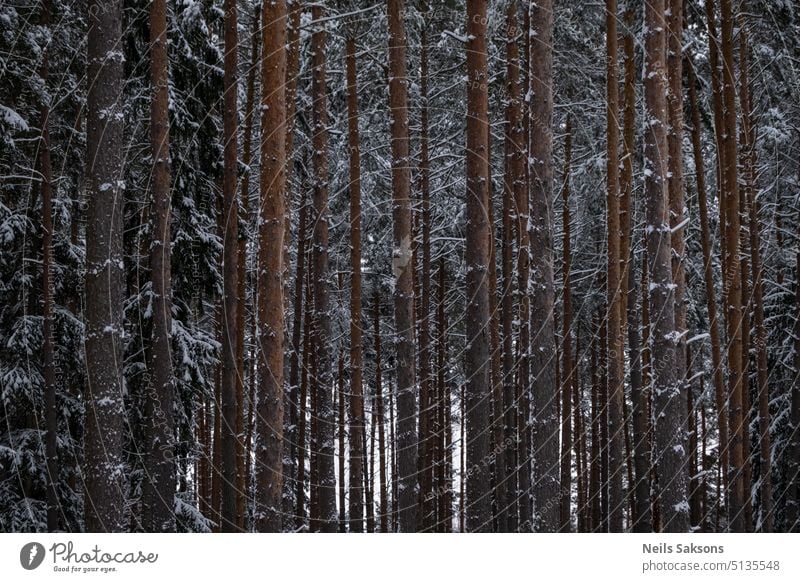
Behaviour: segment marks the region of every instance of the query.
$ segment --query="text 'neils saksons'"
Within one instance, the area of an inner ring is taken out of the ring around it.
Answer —
[[[642,544],[642,549],[643,553],[671,554],[670,553],[684,554],[713,553],[720,554],[724,553],[724,547],[720,545],[672,544],[662,543],[657,544]]]

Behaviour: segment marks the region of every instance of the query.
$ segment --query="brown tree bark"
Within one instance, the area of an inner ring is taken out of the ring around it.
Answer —
[[[633,232],[635,132],[636,84],[635,40],[633,31],[635,24],[634,3],[628,1],[624,15],[626,29],[623,39],[624,65],[623,159],[620,186],[621,192],[622,240],[621,257],[627,260],[622,276],[627,293],[626,318],[630,368],[629,372],[632,407],[631,411],[633,435],[632,449],[634,468],[634,480],[629,486],[634,499],[634,508],[632,516],[632,531],[640,533],[652,531],[650,508],[650,453],[648,427],[649,384],[643,383],[642,370],[642,348],[640,324],[641,316],[637,299],[639,295],[636,276],[635,261],[632,242]]]
[[[613,533],[621,532],[623,527],[624,500],[622,484],[623,468],[623,422],[624,376],[623,283],[621,265],[628,258],[621,255],[621,237],[619,179],[619,125],[617,0],[606,0],[606,62],[607,152],[606,159],[607,181],[607,269],[608,337],[607,341],[609,418],[610,439],[608,452],[609,464],[609,530]]]
[[[668,146],[668,164],[667,185],[669,197],[672,255],[672,274],[674,286],[674,312],[677,350],[676,369],[679,379],[679,395],[681,416],[685,415],[688,386],[687,381],[686,341],[687,327],[686,286],[686,271],[684,263],[686,257],[685,226],[688,221],[684,193],[683,144],[684,109],[683,96],[683,31],[684,23],[683,6],[684,0],[669,0],[667,20],[668,29],[667,44],[667,55],[668,87],[667,98],[668,120],[667,136]],[[675,445],[688,446],[684,432],[683,439],[675,438]]]
[[[358,95],[356,59],[356,42],[354,37],[349,37],[346,41],[347,94],[348,110],[348,141],[350,149],[350,258],[351,265],[350,352],[351,386],[350,393],[350,440],[349,509],[350,531],[363,532],[363,446],[364,416],[363,393],[363,360],[361,306],[361,182],[358,116]]]
[[[794,359],[794,380],[791,384],[790,393],[790,423],[792,434],[787,451],[789,462],[788,472],[789,480],[786,507],[786,530],[790,532],[800,532],[800,381],[797,381],[800,377],[800,252],[796,252],[795,281],[795,296],[793,336]]]
[[[589,483],[590,532],[601,532],[601,464],[600,460],[601,446],[599,381],[597,352],[598,348],[596,338],[593,333],[597,333],[596,321],[592,321],[593,338],[590,348],[591,409],[591,449]]]
[[[531,182],[531,168],[528,162],[531,149],[530,133],[531,125],[531,109],[526,98],[522,107],[523,183],[516,193],[517,220],[516,227],[518,237],[517,252],[518,290],[519,305],[518,312],[518,376],[515,399],[517,448],[516,477],[515,508],[518,512],[519,530],[529,532],[534,530],[531,478],[532,473],[531,448],[532,444],[531,357],[531,267],[532,253],[530,229],[532,224],[530,188]],[[531,52],[531,12],[527,5],[523,11],[523,52],[520,62],[522,77],[521,94],[529,95],[531,84],[530,56]],[[551,488],[556,495],[557,483],[550,481]]]
[[[284,399],[283,392],[284,344],[284,304],[283,273],[286,200],[286,144],[285,135],[286,113],[286,96],[284,91],[269,91],[270,87],[284,87],[286,72],[287,11],[285,0],[263,3],[262,24],[263,50],[261,76],[262,80],[260,186],[259,246],[257,285],[259,289],[258,299],[259,351],[261,373],[259,378],[256,453],[255,531],[275,532],[281,529],[283,470],[282,460]]]
[[[144,464],[148,471],[148,478],[144,479],[142,487],[142,527],[147,532],[170,532],[175,530],[174,501],[176,482],[174,459],[174,421],[173,414],[174,388],[170,346],[171,338],[171,309],[170,216],[171,212],[169,130],[168,62],[167,49],[167,12],[165,0],[153,0],[150,11],[150,65],[153,94],[151,102],[152,198],[150,213],[153,219],[152,239],[149,256],[153,299],[151,331],[147,368],[150,379],[145,402],[146,441]]]
[[[468,227],[466,240],[467,292],[466,320],[467,346],[465,367],[467,380],[466,391],[466,464],[477,469],[467,472],[466,529],[471,532],[491,531],[492,521],[489,471],[484,466],[490,450],[489,425],[491,389],[490,351],[489,273],[491,230],[488,207],[490,203],[487,169],[489,150],[487,129],[488,119],[488,85],[486,40],[487,0],[467,0],[467,141],[466,152],[467,198],[466,202]]]
[[[530,243],[532,266],[532,281],[524,287],[533,295],[530,319],[531,347],[530,351],[532,368],[535,373],[531,396],[537,407],[533,443],[536,451],[533,494],[535,508],[534,525],[535,531],[556,532],[560,523],[556,504],[549,502],[559,496],[559,466],[557,401],[558,387],[555,382],[557,365],[554,315],[555,309],[555,294],[553,278],[554,249],[552,228],[553,188],[553,148],[552,125],[553,103],[553,0],[544,0],[531,5],[530,88],[531,95],[530,146]],[[529,461],[525,458],[519,460],[525,471],[529,472]],[[523,401],[523,406],[527,415],[530,405]]]
[[[301,528],[305,523],[305,489],[306,473],[305,469],[306,453],[306,431],[307,395],[309,391],[309,375],[312,345],[313,329],[312,301],[311,268],[299,284],[305,287],[303,326],[302,359],[303,363],[300,382],[300,393],[298,417],[297,448],[298,453],[297,462],[297,472],[295,486],[295,521],[296,527]],[[304,220],[301,224],[305,224]]]
[[[292,187],[295,182],[295,161],[294,134],[296,119],[297,88],[300,64],[300,30],[303,5],[302,0],[287,0],[287,58],[285,88],[286,96],[286,207],[290,210],[292,202]],[[285,391],[288,415],[284,414],[284,471],[283,520],[286,525],[290,525],[293,520],[291,515],[296,501],[293,497],[295,489],[294,483],[298,470],[296,463],[297,453],[297,434],[299,407],[299,387],[297,381],[297,374],[292,375],[292,365],[297,363],[295,347],[299,345],[300,332],[292,328],[291,339],[288,334],[285,340],[290,342],[288,367],[289,375],[289,385]],[[285,271],[284,291],[287,311],[291,297],[288,270],[290,265],[289,250],[291,242],[291,211],[287,211],[285,219],[284,253]],[[302,183],[298,185],[301,190],[299,204],[304,206],[306,191]],[[294,298],[294,307],[302,306],[302,299]],[[302,293],[302,284],[298,287],[296,282],[294,291]],[[297,321],[297,310],[292,323]],[[298,223],[298,234],[301,227]]]
[[[440,256],[438,268],[437,331],[437,381],[439,397],[439,413],[442,430],[439,448],[440,456],[439,460],[440,470],[437,490],[440,496],[438,500],[438,531],[447,533],[452,531],[453,509],[453,480],[452,441],[452,422],[450,388],[445,377],[447,357],[446,283],[447,278],[445,260],[444,256]]]
[[[346,465],[345,440],[346,425],[345,414],[344,381],[345,371],[343,354],[340,350],[338,357],[338,367],[336,396],[337,418],[338,454],[337,462],[338,476],[337,482],[338,486],[338,502],[339,506],[338,519],[339,533],[347,533],[347,516],[345,487],[345,463]]]
[[[649,278],[649,302],[653,318],[650,337],[652,349],[653,401],[653,415],[655,419],[653,459],[658,477],[658,504],[662,521],[661,530],[671,532],[684,532],[688,530],[688,507],[684,449],[675,445],[684,443],[686,427],[682,420],[685,406],[681,407],[680,388],[681,377],[676,373],[676,335],[674,313],[674,299],[671,260],[671,231],[668,206],[667,175],[668,171],[667,140],[668,114],[666,96],[667,92],[666,51],[666,8],[664,0],[655,0],[645,5],[645,65],[643,74],[645,97],[645,132],[644,159],[646,210],[646,231]]]
[[[329,178],[326,61],[327,35],[324,20],[326,12],[324,3],[317,3],[312,6],[312,20],[320,22],[314,27],[312,35],[313,63],[314,126],[313,135],[315,184],[314,189],[314,219],[313,242],[314,280],[314,311],[316,336],[315,349],[317,361],[317,420],[319,427],[319,440],[316,444],[318,458],[320,527],[323,532],[335,532],[337,524],[336,497],[335,493],[336,481],[333,459],[334,455],[334,413],[332,403],[333,381],[331,334],[331,318],[329,296],[329,273],[328,182]]]
[[[238,481],[237,510],[239,529],[244,527],[245,502],[248,495],[249,472],[247,468],[249,461],[245,453],[244,433],[250,433],[250,424],[245,429],[245,362],[252,359],[252,354],[245,354],[245,339],[248,301],[247,296],[247,240],[250,233],[246,233],[238,239],[237,292],[238,307],[236,316],[237,344],[237,360],[236,385],[238,406],[237,415],[237,432],[239,436],[238,465],[239,476]],[[257,6],[254,11],[251,38],[251,50],[246,87],[242,163],[246,170],[242,175],[239,199],[245,224],[253,225],[250,203],[250,182],[252,174],[250,167],[252,161],[253,131],[255,116],[256,81],[261,37],[260,25],[261,7]],[[249,407],[252,408],[253,402],[249,400]],[[250,383],[255,380],[251,376]]]
[[[572,393],[575,381],[575,372],[572,354],[572,316],[571,277],[570,182],[572,141],[571,117],[567,114],[564,152],[564,171],[562,191],[563,208],[562,212],[563,236],[563,333],[561,356],[563,368],[561,386],[561,448],[559,532],[571,532],[571,496],[572,474],[571,458],[572,442],[571,420],[572,412]]]
[[[742,355],[742,323],[743,315],[741,266],[738,260],[740,245],[740,230],[738,172],[737,164],[738,156],[736,108],[736,96],[733,49],[733,20],[731,0],[721,0],[723,128],[722,143],[725,153],[723,160],[723,202],[725,206],[725,246],[728,259],[725,277],[728,285],[725,309],[728,329],[729,397],[730,454],[729,481],[729,523],[732,531],[742,532],[746,529],[745,508],[746,504],[744,442],[745,422],[743,406],[745,380],[743,376],[744,366]]]
[[[374,301],[374,331],[375,369],[375,386],[376,422],[378,426],[379,452],[379,484],[380,490],[379,494],[380,504],[380,532],[389,533],[389,524],[390,512],[387,482],[387,465],[384,418],[383,393],[382,364],[380,328],[380,298],[376,289]]]
[[[419,170],[420,174],[422,254],[420,278],[421,293],[419,307],[421,312],[417,317],[419,338],[420,396],[420,427],[427,430],[420,430],[419,440],[421,465],[422,471],[420,492],[422,500],[420,522],[421,526],[430,532],[435,526],[436,521],[435,498],[433,494],[435,437],[432,429],[435,422],[435,412],[434,401],[435,383],[431,368],[431,359],[432,355],[430,314],[431,304],[431,211],[429,133],[428,86],[428,30],[427,17],[429,13],[429,6],[427,0],[420,1],[422,20],[420,35],[420,157]],[[422,407],[423,400],[427,400],[428,407]]]
[[[503,402],[502,419],[505,442],[505,471],[503,476],[506,498],[498,501],[500,522],[505,524],[505,531],[517,531],[517,451],[518,437],[517,424],[518,408],[515,390],[514,317],[515,313],[514,260],[513,256],[515,233],[527,212],[518,206],[522,202],[527,207],[524,172],[525,154],[523,127],[519,45],[520,32],[517,17],[518,3],[510,2],[507,7],[506,24],[506,67],[507,94],[505,148],[505,177],[503,203],[502,289],[502,329],[503,333],[502,360],[502,378]],[[521,241],[521,233],[516,235]],[[523,251],[527,256],[527,248]],[[517,342],[522,343],[519,336]]]
[[[411,174],[409,150],[408,99],[406,52],[406,37],[404,20],[405,0],[389,0],[387,4],[389,29],[389,102],[391,130],[393,208],[393,243],[394,309],[396,341],[397,410],[398,504],[399,532],[414,532],[417,527],[417,483],[416,388],[414,326],[414,309],[411,208]]]
[[[225,0],[224,36],[225,42],[224,65],[223,128],[224,150],[223,213],[224,220],[223,273],[223,299],[222,322],[223,329],[221,390],[222,394],[222,472],[221,531],[226,532],[240,531],[237,499],[239,444],[238,425],[239,391],[237,387],[237,363],[244,355],[237,350],[238,331],[237,327],[238,311],[245,309],[238,301],[238,261],[239,241],[237,193],[238,185],[238,29],[237,5],[235,0]]]
[[[86,497],[85,516],[87,533],[125,531],[124,508],[125,492],[123,447],[125,426],[122,359],[123,347],[123,204],[124,184],[121,172],[124,122],[120,112],[123,83],[123,62],[115,53],[121,40],[122,6],[118,0],[101,4],[95,0],[89,5],[88,61],[87,144],[88,201],[86,235],[86,393],[87,413],[84,444]]]

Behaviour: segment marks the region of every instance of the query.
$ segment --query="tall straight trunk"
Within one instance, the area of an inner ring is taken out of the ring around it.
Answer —
[[[285,81],[286,67],[287,14],[285,0],[263,3],[262,28],[263,54],[261,76],[262,80],[260,186],[259,248],[257,283],[258,287],[258,329],[260,366],[263,370],[259,377],[256,454],[255,530],[262,532],[277,532],[281,527],[283,468],[283,432],[284,304],[283,273],[286,202],[285,141],[286,97],[284,91],[269,91],[270,87],[282,87]]]
[[[592,436],[591,449],[589,483],[590,531],[595,532],[601,531],[600,525],[601,521],[601,477],[600,456],[601,452],[600,425],[600,408],[597,347],[597,340],[593,337],[590,349],[591,413],[591,432]],[[592,321],[593,333],[597,330],[596,322]]]
[[[44,393],[45,457],[48,476],[46,480],[46,510],[47,528],[49,532],[57,531],[59,523],[59,506],[57,490],[58,470],[57,437],[58,416],[56,394],[56,374],[53,336],[54,320],[53,261],[53,184],[49,127],[50,106],[47,99],[42,106],[40,114],[41,142],[39,149],[39,164],[42,177],[41,187],[42,259],[42,373],[44,384]],[[49,74],[49,46],[44,52],[40,73],[41,80],[46,84]],[[45,1],[41,21],[43,27],[50,27],[50,3]],[[103,467],[107,460],[103,457]]]
[[[690,382],[687,386],[687,410],[688,432],[688,461],[687,465],[689,478],[689,495],[690,517],[689,522],[693,532],[698,530],[702,519],[698,467],[697,457],[698,449],[697,418],[693,387]],[[691,359],[687,345],[686,357],[687,373],[691,373]]]
[[[790,423],[791,437],[787,451],[789,484],[788,484],[786,508],[786,530],[790,532],[800,532],[800,252],[796,252],[795,281],[795,300],[794,313],[795,319],[793,328],[794,346],[794,356],[793,360],[794,370],[794,378],[790,385]]]
[[[356,39],[350,36],[346,41],[347,94],[348,112],[348,141],[350,149],[350,253],[351,271],[350,342],[350,363],[351,377],[350,400],[350,434],[349,515],[351,531],[359,532],[363,531],[363,435],[364,429],[362,324],[361,316],[361,198],[360,137],[359,139],[356,51]]]
[[[364,472],[366,477],[365,484],[366,508],[366,529],[367,533],[375,533],[375,527],[374,497],[375,479],[375,474],[374,461],[375,457],[376,425],[377,423],[376,416],[373,412],[371,415],[371,425],[369,447],[369,453],[366,452],[366,443],[364,447],[365,451],[364,460],[369,462],[365,463]],[[375,407],[375,394],[371,401],[372,410],[374,411]]]
[[[675,364],[680,384],[678,396],[681,416],[685,416],[687,408],[686,404],[688,387],[687,382],[686,340],[687,326],[685,250],[685,226],[688,220],[684,196],[683,141],[684,112],[683,93],[683,31],[684,23],[683,6],[684,0],[668,0],[667,32],[667,56],[668,86],[667,97],[668,121],[667,135],[668,145],[668,165],[667,182],[670,215],[672,255],[672,274],[674,286],[674,311],[677,352]],[[673,446],[687,447],[684,433],[682,439],[675,437]]]
[[[525,190],[524,167],[525,145],[524,145],[519,45],[519,32],[517,15],[518,3],[510,2],[507,9],[506,31],[507,95],[505,149],[506,177],[504,185],[502,266],[503,282],[502,298],[503,364],[502,372],[503,394],[503,418],[505,445],[505,486],[506,498],[502,500],[500,516],[505,523],[507,531],[517,531],[517,479],[516,478],[518,434],[516,423],[518,411],[514,379],[515,368],[514,355],[514,275],[513,252],[515,231],[527,213],[519,207],[521,201],[527,208],[527,198]],[[518,336],[517,342],[522,343]]]
[[[422,473],[420,493],[422,497],[420,523],[426,530],[431,531],[436,525],[435,498],[433,493],[435,437],[432,428],[435,423],[435,412],[434,401],[435,381],[432,374],[431,361],[432,356],[430,315],[431,303],[431,212],[429,132],[428,85],[428,29],[427,18],[429,7],[427,0],[421,0],[420,6],[423,22],[420,32],[420,159],[419,167],[422,210],[421,217],[421,232],[422,255],[420,279],[421,293],[419,306],[421,313],[417,317],[419,336],[420,398],[420,426],[428,430],[420,432],[419,438]],[[427,400],[427,408],[422,407],[422,400]]]
[[[712,363],[720,447],[720,465],[724,475],[727,464],[728,431],[724,377],[721,349],[721,342],[712,257],[712,248],[713,244],[709,219],[705,170],[702,147],[701,124],[697,93],[697,81],[691,59],[687,59],[687,68],[692,125],[691,134],[697,186],[698,205],[701,229],[701,243],[703,255],[703,269],[710,334]]]
[[[706,19],[709,41],[709,63],[711,71],[711,85],[713,112],[713,118],[716,152],[716,192],[719,203],[719,231],[722,271],[727,274],[726,223],[725,206],[723,199],[724,181],[723,169],[725,165],[724,129],[723,124],[723,96],[721,84],[720,57],[719,57],[721,42],[717,34],[716,19],[716,0],[709,0],[705,2],[706,14]],[[726,440],[723,444],[723,453],[724,477],[727,489],[729,458],[729,444]],[[728,281],[723,277],[722,296],[723,306],[727,304],[727,295]]]
[[[167,10],[165,0],[153,0],[150,11],[150,46],[152,98],[151,103],[152,198],[150,213],[153,219],[152,240],[149,256],[153,301],[150,344],[147,368],[150,379],[145,407],[146,439],[144,466],[149,470],[142,487],[142,526],[146,532],[170,532],[175,530],[174,503],[176,481],[173,449],[174,445],[174,419],[173,414],[174,388],[170,346],[171,336],[171,299],[170,212],[171,203],[170,180],[168,68],[167,41]]]
[[[398,501],[398,531],[413,532],[417,527],[417,485],[416,386],[414,333],[414,309],[411,207],[411,175],[409,147],[408,99],[406,52],[406,36],[404,20],[405,0],[389,0],[387,4],[389,29],[388,33],[389,59],[389,103],[391,127],[393,221],[393,238],[392,265],[394,280],[394,308],[396,343],[397,407]]]
[[[391,460],[391,496],[392,500],[391,519],[391,531],[397,532],[399,525],[399,510],[398,506],[399,488],[399,483],[397,451],[397,442],[396,437],[397,431],[395,418],[396,400],[394,388],[390,380],[389,389],[389,430],[390,428],[389,442],[391,446],[390,456]]]
[[[608,267],[607,284],[608,318],[607,322],[609,425],[610,434],[609,449],[609,531],[614,533],[621,532],[623,527],[624,500],[622,484],[623,468],[623,419],[624,379],[623,284],[621,265],[627,258],[621,255],[621,235],[619,181],[619,126],[617,0],[606,0],[606,60],[607,152],[606,159],[607,181],[607,237]]]
[[[329,190],[328,125],[326,70],[326,53],[327,35],[324,21],[325,13],[325,3],[317,3],[312,6],[312,20],[318,22],[312,33],[314,116],[313,140],[315,181],[314,188],[314,219],[313,242],[314,280],[314,309],[316,340],[315,350],[317,361],[317,396],[319,435],[317,447],[319,478],[319,495],[320,527],[323,532],[335,532],[337,525],[336,496],[335,492],[336,482],[333,459],[334,455],[334,414],[332,402],[333,380],[331,317],[329,298],[329,255],[328,196]]]
[[[583,453],[585,446],[585,432],[582,405],[583,398],[580,371],[580,332],[576,329],[576,343],[573,364],[574,383],[573,388],[573,412],[574,432],[573,447],[576,460],[577,502],[576,512],[577,516],[577,532],[588,532],[586,521],[587,513],[587,484],[586,465]]]
[[[237,502],[238,468],[238,433],[237,362],[244,355],[237,351],[237,312],[245,307],[237,301],[238,277],[238,253],[239,249],[237,189],[238,185],[238,33],[236,0],[225,0],[224,36],[225,40],[224,68],[223,127],[224,149],[223,214],[225,220],[223,253],[222,374],[221,382],[222,400],[222,475],[221,528],[223,532],[232,532],[240,530]]]
[[[531,353],[531,268],[532,253],[530,230],[531,224],[531,202],[530,198],[531,168],[529,163],[530,151],[531,108],[526,96],[530,93],[531,15],[530,9],[526,6],[523,12],[523,53],[520,64],[522,74],[521,93],[526,95],[522,111],[523,183],[516,193],[517,221],[516,228],[518,237],[517,254],[518,287],[517,292],[519,301],[518,322],[518,377],[515,399],[517,454],[517,488],[515,497],[520,531],[533,531],[535,527],[533,516],[531,448],[532,444]],[[551,492],[557,492],[557,483],[551,482]],[[558,517],[551,516],[552,521]]]
[[[300,61],[300,31],[303,3],[299,0],[287,0],[287,27],[286,80],[285,84],[286,100],[286,206],[290,210],[292,202],[292,186],[296,182],[294,172],[295,163],[294,132],[296,121],[296,100]],[[296,501],[294,497],[294,483],[298,469],[296,464],[297,454],[297,435],[299,404],[299,387],[297,381],[297,373],[292,374],[293,368],[297,361],[295,348],[299,343],[300,332],[292,328],[290,337],[287,332],[286,341],[290,341],[288,362],[284,356],[284,362],[289,374],[289,384],[285,392],[288,415],[284,414],[284,468],[283,521],[287,526],[293,522],[292,513]],[[291,242],[291,226],[292,212],[288,210],[285,217],[284,253],[285,269],[284,292],[287,312],[291,296],[288,270],[290,266],[289,249]],[[305,190],[302,183],[298,185],[301,190],[299,204],[304,205]],[[302,286],[295,285],[295,293],[302,292]],[[294,298],[294,307],[298,307],[297,298]],[[296,310],[293,322],[297,320]],[[298,234],[301,227],[298,223]]]
[[[379,449],[379,466],[380,532],[385,533],[389,532],[389,523],[390,513],[387,483],[386,448],[385,437],[383,395],[382,362],[380,328],[380,296],[376,290],[374,301],[374,326],[375,374],[375,398],[376,408],[374,412],[378,427]]]
[[[437,492],[441,491],[441,496],[438,500],[439,506],[438,531],[445,532],[451,532],[453,515],[452,508],[453,503],[452,476],[452,421],[450,395],[450,387],[446,380],[447,344],[446,292],[446,266],[444,256],[440,256],[438,268],[437,331],[437,381],[439,397],[439,411],[442,433],[440,437],[439,453],[440,474]]]
[[[307,190],[304,183],[302,189],[298,221],[298,230],[297,257],[295,271],[294,311],[293,316],[289,380],[290,390],[296,387],[298,391],[298,399],[290,401],[298,407],[294,418],[298,426],[287,431],[286,438],[293,438],[294,442],[290,447],[290,451],[294,451],[295,470],[293,479],[288,485],[294,489],[292,494],[294,503],[292,510],[295,514],[293,518],[295,523],[302,518],[302,513],[294,510],[302,505],[302,501],[296,496],[304,495],[302,482],[304,470],[301,460],[304,462],[305,423],[305,406],[307,390],[307,365],[300,371],[300,353],[302,348],[305,358],[307,354],[305,341],[310,323],[308,315],[308,296],[306,266],[307,259],[308,217]],[[285,515],[284,520],[290,519]]]
[[[628,260],[623,277],[627,280],[626,291],[627,295],[626,314],[630,369],[630,387],[632,406],[633,449],[634,465],[634,482],[630,485],[634,499],[634,509],[632,517],[632,531],[640,533],[652,531],[650,508],[650,454],[648,428],[649,383],[644,384],[642,374],[642,348],[640,324],[641,318],[637,299],[639,294],[636,281],[635,262],[632,242],[633,234],[635,129],[636,90],[635,38],[632,31],[635,25],[635,12],[633,3],[628,1],[624,15],[626,27],[623,41],[624,59],[624,86],[623,161],[620,181],[624,223],[623,230],[622,257]]]
[[[256,80],[260,50],[260,24],[261,7],[257,6],[254,11],[253,23],[251,35],[251,50],[246,87],[242,164],[248,170],[242,175],[239,200],[242,210],[244,223],[250,227],[253,223],[250,202],[250,183],[252,174],[250,167],[252,161],[253,129],[255,118]],[[244,394],[245,390],[245,361],[251,358],[250,354],[245,358],[245,341],[247,306],[247,238],[250,233],[246,232],[244,236],[240,236],[238,241],[237,288],[237,297],[238,305],[236,318],[237,343],[236,347],[237,357],[236,385],[238,409],[236,414],[238,442],[242,443],[243,433],[249,431],[249,424],[245,430]],[[240,444],[238,452],[238,471],[237,514],[239,518],[239,527],[244,528],[245,504],[247,498],[249,473],[247,470],[248,462],[244,445]],[[249,407],[252,408],[253,402],[249,400]]]
[[[309,462],[310,497],[309,502],[309,527],[311,532],[320,532],[320,504],[319,499],[320,483],[319,460],[319,425],[318,402],[319,387],[318,370],[317,339],[317,323],[312,304],[311,316],[312,320],[311,350],[309,357],[311,367],[309,388],[310,394],[309,402],[310,408]],[[313,272],[310,277],[310,288],[315,289]]]
[[[609,517],[609,406],[608,375],[608,322],[605,318],[600,325],[599,374],[599,395],[600,425],[600,500],[601,514],[600,531],[608,533]]]
[[[680,377],[676,371],[676,338],[671,257],[672,250],[667,187],[667,131],[668,127],[666,63],[666,8],[664,0],[654,0],[645,6],[645,65],[644,72],[645,112],[644,159],[646,210],[646,229],[649,281],[649,302],[653,318],[650,337],[652,349],[653,415],[655,419],[653,461],[657,470],[659,508],[662,521],[661,530],[669,532],[684,532],[688,530],[688,508],[686,474],[684,469],[685,451],[676,445],[684,442],[686,427],[682,420],[686,406],[681,407]]]
[[[124,509],[125,492],[123,447],[125,426],[122,359],[123,309],[123,216],[124,183],[121,171],[124,123],[116,113],[121,101],[123,77],[123,63],[114,53],[121,41],[122,6],[119,0],[101,4],[96,0],[89,5],[88,64],[87,145],[88,202],[86,236],[86,391],[87,413],[84,448],[86,498],[92,501],[85,505],[86,532],[116,532],[125,530]],[[107,467],[119,467],[114,472]]]
[[[312,345],[312,332],[313,326],[312,303],[311,268],[301,284],[305,287],[303,326],[303,340],[302,344],[303,356],[303,363],[300,384],[300,395],[298,416],[297,447],[298,454],[297,461],[297,472],[295,486],[295,524],[299,529],[305,525],[305,489],[306,473],[305,469],[306,453],[306,411],[307,393],[310,392],[309,374]]]
[[[563,205],[562,217],[563,227],[563,331],[562,358],[563,368],[561,386],[561,454],[559,532],[571,532],[571,490],[572,478],[571,453],[572,447],[571,416],[572,393],[575,381],[572,352],[572,329],[571,264],[570,196],[570,180],[572,141],[571,119],[568,113],[566,124],[566,132],[564,152],[564,171],[562,191]],[[575,436],[579,427],[575,426]]]
[[[338,519],[339,532],[344,534],[347,530],[347,516],[345,486],[345,466],[346,462],[345,443],[345,416],[344,379],[345,373],[343,352],[340,351],[338,358],[338,367],[336,396],[338,441],[338,456],[337,461],[338,477],[337,481],[338,487],[338,502],[339,506]]]
[[[552,500],[559,496],[559,469],[558,430],[559,422],[557,411],[558,387],[555,382],[557,365],[554,315],[555,309],[555,294],[553,276],[554,249],[552,228],[553,188],[553,145],[552,126],[553,104],[553,0],[543,0],[531,5],[530,90],[531,96],[530,145],[530,242],[532,266],[532,280],[526,288],[533,295],[530,319],[532,368],[535,372],[532,390],[533,400],[537,404],[534,441],[535,461],[533,495],[535,506],[534,526],[536,531],[549,532],[557,531],[559,524],[559,512]],[[527,459],[521,459],[521,463],[527,465]]]
[[[756,378],[756,390],[758,402],[759,449],[760,455],[760,497],[761,501],[760,514],[761,531],[771,532],[774,527],[772,494],[770,421],[767,349],[767,335],[765,326],[763,270],[761,252],[760,205],[755,191],[756,171],[756,133],[753,125],[749,75],[749,46],[747,33],[743,25],[740,35],[740,100],[742,111],[742,134],[743,138],[745,203],[749,219],[750,254],[752,273],[752,286],[753,324],[755,328]]]
[[[466,328],[467,344],[465,368],[466,372],[466,462],[469,467],[480,467],[478,471],[467,471],[466,529],[471,532],[491,531],[492,522],[489,472],[480,466],[486,461],[490,448],[489,426],[491,387],[490,356],[489,270],[491,235],[489,206],[490,202],[487,168],[489,152],[487,127],[488,121],[488,87],[486,37],[486,0],[467,0],[467,136],[466,159],[467,193],[466,207],[468,225],[466,244],[467,286]]]
[[[744,444],[745,420],[743,408],[745,380],[744,375],[742,322],[743,318],[741,266],[739,260],[740,238],[739,194],[737,161],[738,157],[736,105],[733,46],[733,21],[731,0],[721,0],[722,73],[723,121],[723,145],[725,153],[723,160],[723,202],[725,206],[726,229],[725,242],[728,259],[725,279],[728,283],[725,307],[728,328],[729,396],[729,424],[731,433],[729,479],[729,523],[732,531],[743,532],[746,528],[745,509],[746,505]]]

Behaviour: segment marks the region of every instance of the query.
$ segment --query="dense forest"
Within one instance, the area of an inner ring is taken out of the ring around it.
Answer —
[[[578,532],[800,531],[800,4],[787,0],[536,0],[0,0],[0,531],[295,532]]]

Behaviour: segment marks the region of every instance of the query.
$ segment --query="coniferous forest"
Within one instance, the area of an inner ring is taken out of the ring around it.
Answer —
[[[800,531],[800,4],[786,0],[492,0],[1,0],[0,19],[0,531],[9,532],[622,532],[771,532]]]

